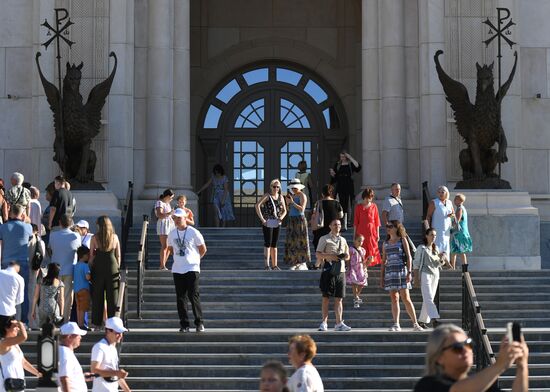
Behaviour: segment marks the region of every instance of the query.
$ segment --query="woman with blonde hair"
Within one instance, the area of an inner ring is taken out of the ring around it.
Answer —
[[[450,235],[452,223],[452,219],[454,216],[454,211],[452,203],[449,199],[449,189],[445,186],[439,186],[437,190],[438,198],[431,200],[429,204],[426,219],[428,222],[428,227],[431,227],[435,229],[437,234],[436,241],[436,245],[438,249],[446,254],[446,259],[450,258]]]
[[[430,391],[443,392],[476,391],[498,392],[502,390],[494,385],[500,375],[510,368],[515,361],[516,365],[516,373],[511,392],[528,392],[528,348],[522,335],[521,342],[509,342],[506,337],[502,340],[497,358],[495,363],[469,377],[468,373],[473,365],[473,342],[461,328],[451,324],[442,324],[432,332],[428,339],[426,350],[426,365],[425,376],[418,381],[413,392],[421,392]]]
[[[467,264],[467,260],[466,253],[472,253],[472,240],[468,228],[468,215],[466,209],[463,205],[466,199],[465,195],[459,192],[454,199],[454,203],[456,207],[455,219],[452,230],[451,247],[451,258],[450,262],[453,269],[455,268],[457,255],[460,255],[462,259],[462,265]]]
[[[277,264],[277,244],[279,236],[280,228],[281,223],[287,212],[285,203],[281,191],[281,184],[279,179],[273,179],[270,184],[270,190],[262,196],[262,198],[256,203],[255,208],[257,214],[262,224],[262,228],[264,239],[264,270],[280,270]]]
[[[92,299],[92,322],[97,328],[101,326],[103,319],[105,299],[107,303],[107,317],[114,317],[116,310],[116,306],[120,281],[120,272],[119,272],[121,256],[119,239],[115,232],[111,221],[108,216],[100,216],[97,220],[97,232],[92,238],[90,245],[90,255],[89,264],[91,271],[93,292]]]

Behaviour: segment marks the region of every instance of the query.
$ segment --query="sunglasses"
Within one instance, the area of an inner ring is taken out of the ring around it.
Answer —
[[[280,188],[280,186],[275,185],[273,186],[271,187],[273,188]]]
[[[455,353],[461,353],[463,352],[465,348],[469,348],[471,350],[473,349],[473,345],[474,345],[473,341],[471,338],[467,338],[467,339],[461,342],[456,342],[442,348],[442,352],[446,351],[446,350],[450,349]]]
[[[386,225],[387,230],[388,229],[391,229],[395,227],[394,225]]]

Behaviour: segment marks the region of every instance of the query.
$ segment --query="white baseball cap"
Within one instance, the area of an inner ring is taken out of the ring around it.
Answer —
[[[181,208],[178,208],[174,210],[174,214],[173,215],[177,217],[187,217],[187,212]]]
[[[123,322],[119,317],[111,317],[106,320],[105,324],[105,328],[107,329],[111,329],[118,333],[123,333],[129,331],[124,327]]]
[[[89,229],[89,223],[85,220],[79,220],[76,224],[77,228],[78,227]]]
[[[74,322],[68,322],[61,326],[60,330],[60,334],[63,335],[79,335],[83,336],[87,334],[88,333],[84,330],[80,329],[80,327]]]

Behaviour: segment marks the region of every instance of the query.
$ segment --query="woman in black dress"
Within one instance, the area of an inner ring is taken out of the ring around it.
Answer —
[[[343,215],[343,210],[339,201],[334,199],[334,186],[327,184],[323,186],[321,194],[323,199],[317,201],[314,210],[319,205],[322,212],[321,214],[323,218],[323,225],[317,229],[313,231],[313,239],[314,249],[316,249],[320,238],[330,232],[330,223],[335,219],[342,219]]]
[[[436,328],[429,337],[426,349],[426,375],[416,384],[414,392],[434,392],[477,391],[497,392],[502,390],[494,385],[500,375],[510,368],[515,361],[516,365],[516,373],[511,392],[528,392],[528,348],[522,335],[521,342],[509,342],[506,337],[502,341],[496,362],[490,366],[468,377],[468,373],[473,365],[473,358],[472,341],[461,328],[451,324],[443,324]]]
[[[361,166],[350,154],[343,150],[340,154],[340,158],[329,172],[331,176],[331,183],[336,185],[336,193],[343,209],[344,214],[343,221],[343,230],[347,230],[347,220],[349,211],[353,206],[353,202],[355,194],[354,189],[354,183],[352,177],[353,173],[359,172],[361,170]]]

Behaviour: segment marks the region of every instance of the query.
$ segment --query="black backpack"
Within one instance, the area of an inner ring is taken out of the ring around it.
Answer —
[[[41,267],[44,256],[40,250],[40,246],[38,246],[40,240],[38,239],[37,238],[35,246],[35,250],[31,261],[31,267],[33,271],[37,271]]]

